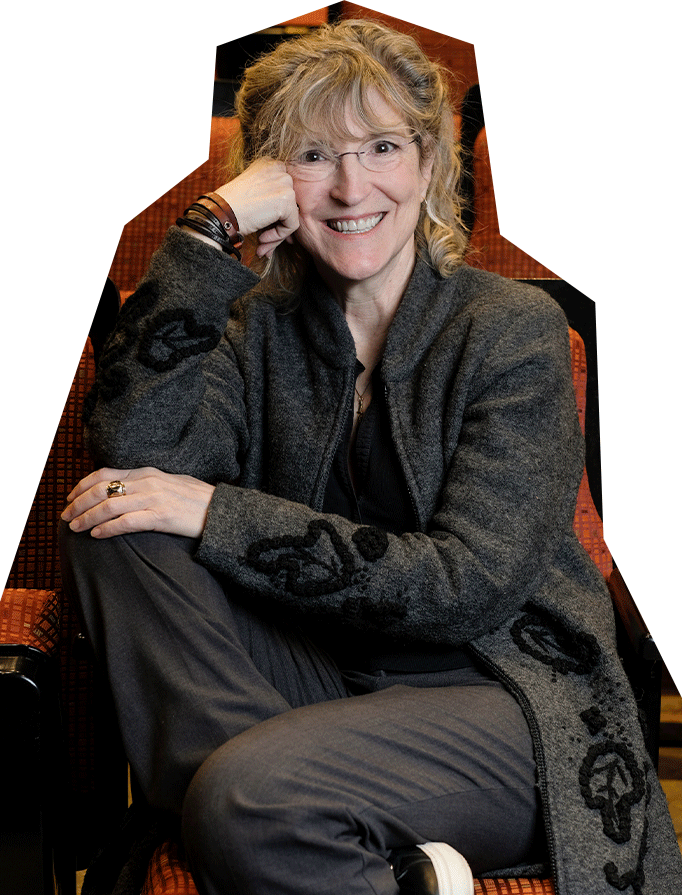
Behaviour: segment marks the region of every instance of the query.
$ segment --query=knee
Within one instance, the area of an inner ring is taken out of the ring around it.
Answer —
[[[82,607],[90,603],[89,594],[94,590],[93,585],[103,565],[102,552],[97,550],[98,546],[97,539],[91,537],[89,532],[73,532],[64,521],[60,520],[58,530],[58,539],[61,577],[64,589],[73,605],[81,614],[81,623],[83,623]]]
[[[60,519],[58,530],[58,540],[62,573],[67,581],[72,580],[78,585],[81,576],[98,570],[106,560],[107,556],[117,549],[117,538],[101,539],[93,538],[89,531],[76,532],[72,531],[67,523]]]
[[[252,832],[239,807],[244,800],[239,791],[244,789],[245,777],[239,772],[240,760],[231,740],[207,759],[193,777],[184,799],[182,810],[182,839],[193,875],[207,892],[239,890],[235,876],[248,875],[249,869],[240,866],[258,847],[256,840],[258,833],[257,825]]]
[[[125,573],[126,569],[134,566],[145,565],[155,568],[173,564],[176,556],[191,556],[195,542],[191,539],[150,531],[141,531],[104,538],[94,538],[89,531],[73,532],[65,522],[60,520],[58,533],[61,564],[64,571],[78,585],[112,574],[117,577]]]
[[[183,835],[190,843],[194,842],[203,847],[214,839],[226,845],[236,831],[242,828],[250,805],[258,800],[257,773],[247,751],[240,748],[240,734],[221,747],[205,760],[193,777],[184,799],[182,813]]]
[[[202,867],[225,868],[224,872],[250,878],[267,854],[287,840],[313,809],[316,800],[302,797],[301,776],[310,776],[310,763],[301,758],[294,742],[281,738],[283,724],[277,724],[278,718],[273,718],[241,733],[223,745],[206,760],[195,774],[184,799],[182,815],[183,840],[193,869],[200,873]]]

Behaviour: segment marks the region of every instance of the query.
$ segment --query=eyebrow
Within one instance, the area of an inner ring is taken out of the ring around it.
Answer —
[[[406,124],[402,130],[398,128],[372,131],[361,137],[354,138],[360,145],[378,139],[384,139],[392,137],[398,137],[407,138],[411,130]],[[333,149],[329,139],[316,136],[310,136],[309,140],[301,142],[300,148],[323,147],[329,149]],[[348,137],[349,142],[353,142],[353,138]]]

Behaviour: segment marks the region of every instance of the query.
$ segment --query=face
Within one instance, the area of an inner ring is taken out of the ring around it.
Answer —
[[[324,180],[311,182],[301,179],[291,170],[299,213],[299,228],[294,237],[311,255],[318,270],[332,290],[339,293],[361,283],[369,289],[378,288],[385,289],[392,282],[405,284],[413,268],[415,259],[415,230],[431,176],[431,163],[420,165],[419,146],[413,142],[402,152],[397,167],[389,171],[375,172],[364,169],[356,155],[344,155],[334,173]],[[372,106],[378,120],[385,123],[384,135],[405,133],[405,124],[379,95],[373,97]],[[346,121],[349,133],[357,138],[333,147],[336,154],[351,153],[376,134],[371,134],[349,114]]]

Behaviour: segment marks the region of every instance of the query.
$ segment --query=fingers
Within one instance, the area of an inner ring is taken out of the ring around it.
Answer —
[[[130,470],[117,470],[108,468],[96,471],[81,481],[69,496],[69,503],[61,515],[73,531],[90,531],[93,537],[106,537],[138,531],[157,531],[199,538],[203,530],[214,487],[192,477],[168,474],[153,468]],[[112,480],[125,483],[125,494],[107,495],[107,486]]]
[[[107,488],[112,481],[121,481],[125,486],[128,481],[157,471],[150,468],[144,468],[133,470],[123,470],[111,468],[101,468],[90,474],[79,482],[67,497],[68,504],[61,517],[68,521],[95,504],[108,499]]]
[[[127,476],[127,471],[110,469],[100,469],[84,478],[78,483],[67,497],[67,506],[62,513],[62,519],[68,522],[80,515],[87,509],[108,498],[107,491],[108,484],[113,481],[124,481]]]
[[[62,515],[62,519],[68,523],[72,530],[76,531],[93,530],[115,519],[147,509],[148,500],[144,500],[144,494],[135,494],[115,495],[109,498],[106,493],[106,486],[98,484],[84,493],[66,508]],[[131,528],[126,530],[135,530]]]
[[[68,503],[61,517],[75,531],[90,529],[101,523],[136,509],[136,501],[129,492],[131,485],[131,476],[135,473],[142,474],[142,470],[133,471],[104,468],[94,472],[79,482],[67,497]],[[126,494],[109,496],[107,490],[108,486],[111,481],[122,481]]]
[[[266,256],[270,256],[275,249],[284,241],[291,241],[292,234],[298,227],[298,217],[296,214],[296,225],[293,230],[288,226],[283,223],[267,229],[259,233],[258,238],[258,245],[256,249],[256,253],[259,257]]]
[[[258,159],[243,172],[231,181],[216,190],[231,206],[239,224],[240,232],[245,236],[272,228],[279,229],[279,243],[298,228],[298,211],[291,177],[287,172],[284,162],[269,159]]]
[[[67,497],[67,501],[70,503],[98,482],[105,479],[108,481],[116,480],[118,475],[125,475],[125,471],[119,471],[111,469],[99,469],[78,482],[78,483],[73,489]]]
[[[153,511],[146,509],[142,509],[131,512],[125,512],[110,519],[100,522],[90,527],[86,522],[81,530],[90,530],[90,535],[95,538],[102,539],[124,534],[145,531],[159,531],[163,530],[159,525],[159,519]]]

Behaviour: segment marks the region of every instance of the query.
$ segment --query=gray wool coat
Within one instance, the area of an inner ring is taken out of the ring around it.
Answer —
[[[644,747],[633,696],[616,654],[611,603],[603,580],[572,532],[573,511],[583,466],[583,444],[576,413],[565,316],[543,292],[464,265],[448,280],[418,261],[389,333],[381,368],[394,441],[413,503],[419,530],[398,536],[320,512],[331,464],[353,396],[356,350],[341,310],[319,280],[312,278],[296,311],[286,314],[251,292],[258,278],[232,258],[172,227],[135,296],[127,301],[101,359],[97,384],[85,412],[91,446],[102,463],[122,468],[148,465],[217,483],[195,559],[232,580],[257,600],[274,599],[300,613],[368,631],[375,629],[406,643],[431,642],[468,646],[519,700],[532,731],[555,886],[559,895],[672,895],[682,891],[682,862],[662,790]]]

